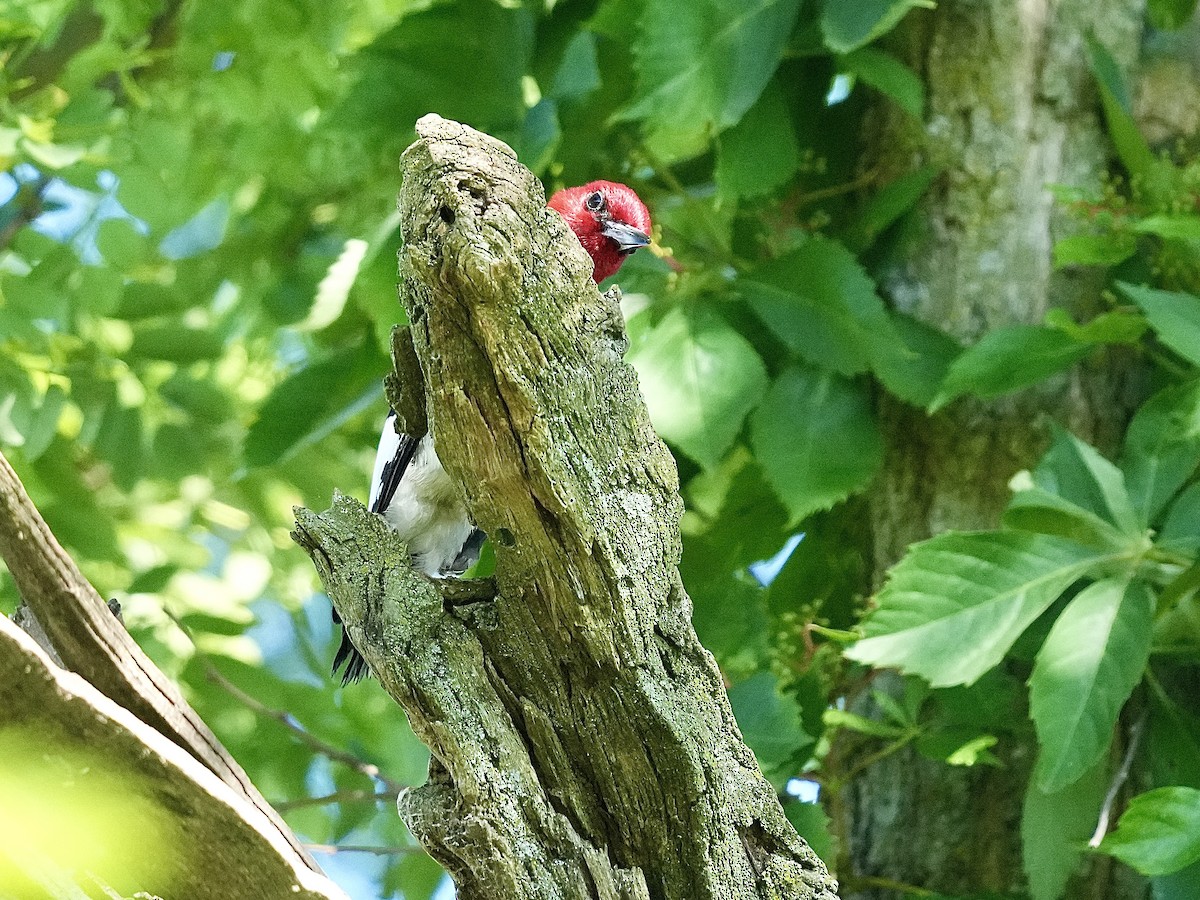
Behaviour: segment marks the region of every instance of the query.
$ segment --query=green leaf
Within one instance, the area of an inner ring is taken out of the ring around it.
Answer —
[[[97,248],[105,263],[119,271],[129,271],[147,254],[147,239],[135,229],[134,223],[126,219],[110,218],[101,223],[97,229],[96,240]]]
[[[1079,342],[1102,344],[1136,344],[1148,329],[1148,323],[1140,313],[1123,310],[1114,310],[1100,314],[1083,324],[1076,323],[1065,310],[1055,308],[1049,311],[1044,318],[1044,324],[1063,331]]]
[[[355,82],[333,115],[333,124],[364,140],[378,133],[377,141],[401,149],[412,136],[412,125],[419,117],[431,111],[493,133],[516,131],[525,117],[522,86],[532,54],[535,18],[531,9],[520,4],[499,3],[492,0],[461,0],[457,2],[426,4],[402,16],[353,59]],[[447,35],[454,35],[456,53],[446,53]]]
[[[1184,868],[1200,860],[1200,790],[1187,787],[1163,787],[1148,792],[1134,798],[1121,818],[1115,831],[1104,839],[1099,849],[1112,855],[1145,875],[1166,875]]]
[[[874,361],[873,366],[877,377],[892,394],[911,404],[924,407],[932,402],[961,349],[957,342],[943,331],[905,315],[892,313],[890,317],[893,328],[885,330],[873,329],[868,339]]]
[[[1168,215],[1163,214],[1151,216],[1136,222],[1133,226],[1134,232],[1152,234],[1162,238],[1171,240],[1194,241],[1200,240],[1200,216],[1192,214]]]
[[[797,832],[820,858],[833,863],[835,856],[835,839],[831,829],[831,820],[826,814],[821,804],[817,802],[802,802],[793,800],[785,804],[784,809],[785,814]]]
[[[923,121],[925,98],[924,84],[918,75],[910,68],[892,55],[870,47],[864,47],[845,56],[840,60],[840,68],[889,97],[916,120]]]
[[[1163,549],[1193,555],[1200,553],[1200,484],[1194,484],[1184,490],[1170,507],[1162,527],[1157,537],[1156,544]]]
[[[720,194],[730,197],[755,197],[770,193],[791,179],[799,167],[801,159],[800,149],[782,90],[776,81],[771,81],[761,96],[736,125],[724,132],[719,138],[715,177]]]
[[[1058,537],[1015,532],[948,533],[913,546],[891,571],[887,583],[877,597],[878,607],[864,622],[865,637],[846,652],[851,659],[879,667],[894,667],[926,678],[934,687],[970,684],[999,662],[1017,637],[1074,582],[1112,559]]]
[[[275,465],[284,460],[301,448],[314,443],[350,417],[373,406],[378,406],[381,421],[385,408],[382,402],[382,376],[386,364],[376,353],[374,344],[337,352],[291,375],[274,389],[261,408],[259,418],[252,424],[247,435],[244,452],[246,464],[251,467]]]
[[[729,700],[742,735],[753,751],[763,771],[779,789],[795,770],[789,763],[794,764],[801,753],[814,743],[814,739],[803,730],[798,708],[793,700],[780,694],[775,677],[768,673],[760,673],[745,681],[735,685],[728,690]]]
[[[554,76],[548,95],[552,99],[559,101],[568,101],[582,99],[601,87],[601,77],[597,59],[596,34],[587,30],[581,30],[574,35],[566,46],[558,69]]]
[[[751,438],[756,457],[767,478],[786,507],[794,524],[816,511],[826,509],[864,487],[873,478],[882,461],[882,443],[865,390],[830,373],[808,368],[792,367],[779,376],[753,417]]]
[[[913,208],[942,170],[934,166],[925,166],[901,177],[888,184],[868,201],[856,225],[855,237],[858,242],[854,248],[869,246],[886,229]]]
[[[1137,240],[1133,235],[1123,232],[1113,232],[1101,234],[1077,234],[1064,237],[1055,243],[1053,252],[1055,268],[1061,268],[1072,265],[1086,265],[1115,266],[1132,256],[1137,251]]]
[[[844,729],[871,736],[889,739],[893,739],[902,736],[907,729],[881,721],[869,718],[844,710],[829,708],[823,713],[823,719],[827,729]]]
[[[1183,384],[1170,387],[1154,395],[1139,408],[1128,428],[1120,461],[1134,503],[1143,521],[1153,522],[1169,501],[1188,480],[1200,464],[1200,380],[1194,379]]]
[[[1197,0],[1149,0],[1148,7],[1149,19],[1155,29],[1180,29],[1190,21],[1197,7]]]
[[[851,375],[865,370],[871,362],[871,350],[877,337],[894,337],[891,322],[872,280],[851,253],[841,243],[814,236],[796,250],[757,268],[738,282],[740,292],[753,310],[788,347],[811,362],[844,375]]]
[[[821,29],[827,48],[838,53],[847,53],[876,39],[894,28],[908,11],[914,8],[934,8],[933,0],[857,0],[851,3],[840,0],[826,0],[821,19]]]
[[[1026,387],[1069,367],[1089,354],[1094,346],[1081,343],[1062,331],[1033,325],[1011,325],[1000,327],[988,332],[978,343],[964,351],[952,365],[940,390],[930,405],[930,412],[936,411],[960,395],[969,393],[979,397],[993,397]]]
[[[142,359],[163,360],[184,364],[220,357],[224,350],[224,341],[220,334],[177,324],[147,324],[137,326],[133,333],[133,342],[129,352],[132,357]]]
[[[1140,538],[1146,526],[1135,510],[1126,488],[1123,473],[1096,450],[1067,431],[1056,428],[1054,443],[1039,462],[1032,475],[1033,485],[1045,492],[1059,497],[1115,527],[1127,544],[1130,538]]]
[[[730,3],[723,0],[665,0],[645,4],[633,49],[638,86],[631,104],[616,115],[618,120],[643,120],[647,146],[667,163],[702,153],[712,137],[738,122],[759,97],[781,59],[798,14],[800,0],[747,0],[743,3]]]
[[[1156,158],[1139,130],[1131,112],[1132,106],[1125,80],[1111,54],[1094,37],[1088,36],[1087,41],[1092,72],[1099,87],[1102,105],[1109,132],[1120,160],[1132,177],[1139,179],[1144,190],[1153,198],[1169,198],[1173,192],[1174,177],[1168,165]]]
[[[1118,281],[1117,288],[1141,309],[1164,344],[1195,365],[1200,365],[1200,299],[1193,294],[1160,290]]]
[[[758,403],[767,384],[766,368],[754,348],[719,316],[707,309],[690,305],[675,308],[647,332],[628,360],[636,368],[655,428],[667,440],[705,467],[715,466],[735,439],[747,414]]]
[[[1152,894],[1153,900],[1194,900],[1200,896],[1200,863],[1194,863],[1189,866],[1165,876],[1159,876],[1152,879]]]
[[[1060,614],[1038,655],[1030,681],[1030,706],[1041,749],[1035,773],[1040,790],[1052,794],[1078,779],[1107,753],[1119,712],[1141,678],[1149,657],[1155,601],[1148,587],[1139,581],[1103,579],[1085,588]]]
[[[1028,878],[1031,900],[1058,900],[1070,878],[1080,867],[1083,845],[1093,833],[1108,785],[1107,765],[1099,764],[1073,783],[1054,793],[1047,793],[1039,789],[1035,779],[1030,779],[1026,790],[1021,820],[1022,863]]]

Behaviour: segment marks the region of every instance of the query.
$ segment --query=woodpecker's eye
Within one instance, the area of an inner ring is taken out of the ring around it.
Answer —
[[[589,211],[596,212],[600,211],[605,205],[605,200],[603,195],[599,190],[590,194],[586,200],[586,206]]]

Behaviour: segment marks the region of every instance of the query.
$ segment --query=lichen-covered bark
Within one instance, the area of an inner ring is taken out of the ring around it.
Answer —
[[[468,506],[497,549],[495,595],[448,599],[406,565],[402,547],[378,520],[344,497],[322,516],[299,511],[297,537],[312,553],[349,631],[385,687],[400,701],[433,753],[430,782],[401,798],[400,809],[416,836],[452,872],[462,898],[654,898],[664,900],[740,900],[744,898],[833,898],[835,887],[821,864],[791,828],[736,727],[715,662],[697,640],[678,573],[680,504],[673,459],[651,428],[633,371],[622,360],[626,337],[615,298],[600,295],[590,280],[591,262],[557,215],[546,210],[542,186],[501,142],[431,115],[417,124],[420,140],[404,154],[401,198],[403,298],[425,380],[428,418],[443,465],[465,489]]]
[[[1085,39],[1091,33],[1125,65],[1137,57],[1144,3],[1137,0],[943,0],[934,12],[913,14],[896,47],[925,79],[928,103],[923,124],[888,114],[874,135],[892,167],[905,171],[916,162],[937,162],[945,171],[916,214],[921,230],[895,253],[883,283],[893,305],[970,343],[997,325],[1040,322],[1048,308],[1061,307],[1084,317],[1100,306],[1098,273],[1053,270],[1052,245],[1069,228],[1049,188],[1053,185],[1097,185],[1109,161],[1108,145],[1088,64]],[[1007,484],[1014,473],[1035,463],[1047,444],[1050,422],[1057,421],[1102,447],[1113,447],[1130,405],[1122,366],[1107,365],[1051,380],[1031,391],[990,403],[962,399],[933,417],[885,398],[879,413],[889,441],[883,476],[871,496],[876,586],[909,545],[945,529],[995,528],[1009,496]],[[856,781],[842,808],[854,873],[891,879],[950,894],[986,889],[1004,892],[1023,889],[1018,827],[1030,756],[1026,745],[1012,748],[1004,769],[955,769],[908,752],[890,757]],[[1109,888],[1080,885],[1080,897],[1128,897]],[[876,889],[853,892],[855,898],[893,898],[894,891]]]

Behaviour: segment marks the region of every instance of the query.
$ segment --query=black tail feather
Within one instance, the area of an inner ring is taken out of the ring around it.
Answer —
[[[343,627],[340,644],[335,656],[332,667],[332,674],[336,677],[340,669],[345,665],[345,670],[341,676],[341,682],[343,686],[358,682],[370,674],[370,669],[365,659],[353,644],[347,630]],[[335,608],[332,612],[333,622],[340,625],[341,621]]]

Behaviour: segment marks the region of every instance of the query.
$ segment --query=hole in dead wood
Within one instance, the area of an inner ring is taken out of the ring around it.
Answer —
[[[442,205],[439,210],[439,217],[447,224],[453,224],[456,218],[454,212],[447,206]]]
[[[513,547],[516,543],[515,537],[509,529],[503,527],[498,529],[495,536],[497,541],[502,545],[506,547]]]

